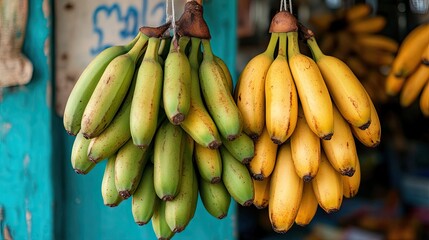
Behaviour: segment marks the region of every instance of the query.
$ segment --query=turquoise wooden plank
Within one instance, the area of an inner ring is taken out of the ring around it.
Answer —
[[[123,239],[131,240],[138,239],[155,239],[151,223],[142,227],[135,224],[131,212],[131,199],[122,202],[118,207],[110,208],[103,205],[100,188],[105,162],[101,163],[87,175],[83,176],[74,173],[70,165],[70,153],[74,138],[67,135],[57,119],[57,129],[62,135],[64,146],[63,150],[59,146],[58,151],[62,151],[61,157],[64,161],[60,174],[64,179],[64,189],[58,188],[59,201],[63,204],[57,209],[63,209],[64,215],[62,219],[64,223],[58,226],[61,230],[55,236],[59,239],[104,239],[108,240]],[[235,30],[236,26],[236,1],[208,1],[204,6],[206,19],[211,30],[213,45],[213,51],[224,60],[231,69],[235,69],[236,44]],[[237,239],[236,226],[237,215],[235,203],[231,205],[228,217],[222,220],[216,219],[207,213],[203,206],[201,201],[199,201],[196,215],[185,231],[176,235],[173,239]],[[57,217],[61,218],[61,212]]]
[[[0,206],[3,212],[3,218],[0,231],[0,240],[3,236],[4,232],[3,227],[8,227],[12,239],[53,239],[53,207],[54,201],[52,183],[52,140],[51,136],[52,132],[51,125],[52,114],[51,101],[51,66],[50,49],[51,35],[49,1],[29,1],[29,9],[28,22],[23,50],[24,54],[30,59],[34,66],[33,76],[29,84],[24,86],[11,88],[0,89],[0,139]]]

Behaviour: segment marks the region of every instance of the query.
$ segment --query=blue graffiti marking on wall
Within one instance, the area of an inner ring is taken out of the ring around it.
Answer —
[[[137,35],[139,27],[146,26],[149,18],[157,16],[162,16],[159,20],[159,24],[166,20],[165,9],[165,2],[161,2],[157,4],[149,11],[148,6],[148,0],[142,0],[142,7],[140,13],[136,6],[129,6],[124,13],[122,7],[119,3],[115,3],[109,6],[105,4],[99,5],[94,11],[92,17],[93,31],[97,36],[97,41],[96,46],[90,49],[90,54],[94,56],[103,50],[115,44],[107,42],[105,38],[105,32],[110,30],[105,27],[102,27],[99,21],[100,16],[104,15],[105,17],[112,18],[117,18],[115,19],[123,28],[117,33],[120,39],[130,39]],[[161,10],[161,14],[157,13]]]

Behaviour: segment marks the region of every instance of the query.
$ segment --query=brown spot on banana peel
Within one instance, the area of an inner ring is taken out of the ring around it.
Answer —
[[[124,200],[129,198],[130,196],[131,198],[131,193],[127,190],[122,190],[124,191],[119,191],[119,194]]]
[[[242,204],[242,206],[247,207],[252,205],[253,203],[253,199],[250,199],[246,201]]]
[[[289,32],[298,31],[298,23],[297,18],[287,11],[280,11],[272,18],[269,30],[270,33],[282,33]]]
[[[171,120],[174,125],[178,125],[184,121],[185,117],[186,116],[182,113],[177,113],[177,114],[173,116]]]
[[[341,170],[340,174],[345,176],[352,177],[354,175],[355,171],[355,169],[353,168],[347,168],[342,170]]]
[[[208,144],[208,148],[214,150],[214,149],[218,149],[222,144],[222,143],[216,140],[213,141]]]
[[[221,178],[219,177],[213,177],[210,182],[213,184],[219,183],[221,180]]]
[[[357,128],[359,128],[359,129],[363,130],[367,129],[370,125],[371,124],[371,120],[368,121],[368,122],[363,125]]]

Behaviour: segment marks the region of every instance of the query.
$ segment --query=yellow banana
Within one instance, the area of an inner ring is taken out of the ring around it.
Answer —
[[[239,134],[237,138],[231,141],[224,139],[221,135],[221,139],[223,144],[222,146],[226,148],[237,160],[244,164],[248,164],[253,158],[255,154],[255,148],[253,140],[244,132],[243,132]]]
[[[199,65],[198,56],[200,49],[200,39],[196,38],[191,38],[192,43],[191,48],[189,56],[189,60],[191,68],[191,91],[190,108],[188,114],[185,118],[180,125],[197,143],[211,149],[216,149],[221,145],[221,141],[219,133],[215,123],[208,112],[203,102],[200,91],[200,86],[198,72]]]
[[[379,67],[382,66],[391,66],[394,61],[395,57],[394,53],[384,51],[377,49],[363,48],[359,48],[356,52],[357,54],[360,58],[362,60],[367,64],[371,66]]]
[[[325,154],[332,167],[342,175],[352,176],[354,174],[357,160],[357,155],[355,143],[353,135],[349,125],[342,116],[336,107],[334,107],[334,131],[335,133],[330,140],[321,140],[322,147]]]
[[[411,105],[418,97],[423,89],[425,85],[429,80],[429,66],[423,64],[419,64],[419,65],[415,71],[409,76],[408,77],[404,84],[403,88],[400,94],[400,105],[404,107],[407,107]]]
[[[265,119],[266,125],[269,135],[273,142],[280,144],[286,141],[290,136],[294,130],[296,125],[298,110],[298,98],[294,82],[289,67],[286,56],[287,55],[286,48],[286,33],[279,33],[279,47],[278,54],[270,66],[266,74],[265,85],[265,102],[266,114]]]
[[[320,165],[318,173],[312,181],[312,187],[319,205],[325,212],[330,213],[335,212],[339,210],[341,206],[343,198],[343,185],[341,176],[331,165],[324,153],[322,153]]]
[[[312,180],[316,175],[318,171],[320,162],[321,154],[321,147],[320,140],[316,134],[310,129],[304,116],[302,109],[300,108],[298,115],[298,119],[296,128],[290,139],[291,153],[294,166],[296,173],[304,182],[308,182]]]
[[[128,44],[124,46],[113,46],[104,50],[97,55],[86,67],[75,84],[68,98],[64,112],[63,121],[64,126],[67,132],[72,135],[76,135],[79,131],[81,127],[81,122],[83,113],[88,102],[102,75],[110,62],[115,58],[129,51],[134,45],[140,37],[148,38],[139,32],[139,34]]]
[[[363,48],[376,49],[386,51],[393,53],[396,53],[399,47],[399,43],[395,40],[386,36],[379,34],[362,34],[357,36],[356,40],[356,44],[362,49]]]
[[[262,180],[270,176],[274,168],[276,160],[277,152],[278,145],[273,142],[270,137],[268,133],[267,128],[264,128],[263,132],[257,140],[255,140],[254,147],[254,156],[248,165],[248,168],[254,179],[258,180]]]
[[[170,201],[178,194],[182,172],[182,165],[184,145],[184,138],[185,134],[181,127],[173,124],[168,120],[164,120],[159,129],[157,130],[154,141],[154,184],[157,195],[159,198],[165,201]]]
[[[198,190],[193,188],[198,186],[193,183],[193,181],[196,181],[195,174],[192,157],[194,148],[194,140],[189,136],[185,136],[184,142],[185,142],[184,150],[183,155],[183,160],[182,174],[178,194],[170,201],[166,201],[165,211],[165,215],[166,221],[168,225],[173,232],[182,232],[186,227],[190,221],[193,214],[194,209],[191,203],[194,197],[193,193]]]
[[[280,147],[276,162],[276,165],[271,177],[270,184],[270,193],[268,206],[269,216],[273,230],[276,232],[283,233],[287,232],[293,224],[297,215],[302,196],[304,183],[296,173],[294,169],[290,144],[289,142],[284,142]]]
[[[333,117],[332,102],[327,88],[324,81],[321,73],[317,65],[314,60],[300,53],[298,42],[298,32],[288,32],[288,58],[289,64],[303,110],[305,117],[310,128],[318,137],[325,139],[330,139],[333,133]]]
[[[429,23],[425,23],[419,25],[409,32],[402,42],[399,48],[391,69],[391,71],[396,77],[401,78],[405,78],[409,76],[415,69],[421,61],[421,58],[415,56],[420,56],[426,47],[429,43],[429,38],[426,36],[429,36]]]
[[[422,64],[427,65],[429,65],[429,43],[428,43],[425,49],[422,54],[421,60]]]
[[[358,21],[356,21],[352,22],[348,25],[347,30],[355,34],[364,34],[380,32],[382,30],[383,30],[387,22],[384,16],[381,16],[377,15],[375,16],[369,16]]]
[[[306,41],[312,52],[314,58],[321,72],[333,100],[338,109],[346,120],[353,125],[364,129],[370,125],[370,111],[371,110],[369,100],[365,89],[349,67],[341,60],[335,57],[324,55],[318,46],[314,37],[312,37]]]
[[[429,117],[429,81],[425,86],[421,94],[419,103],[420,109],[424,116]]]
[[[315,195],[313,189],[311,181],[306,183],[304,183],[302,197],[297,215],[295,219],[295,222],[297,225],[304,226],[308,225],[314,217],[317,211],[318,206],[318,202]]]
[[[88,147],[91,141],[83,137],[83,135],[79,132],[76,136],[72,147],[71,158],[71,163],[72,167],[76,173],[85,175],[89,172],[94,168],[95,164],[94,162],[90,161],[87,155]]]
[[[159,239],[171,239],[176,234],[169,227],[166,221],[165,215],[165,211],[166,201],[162,201],[158,199],[157,203],[155,207],[153,215],[151,221],[153,230],[158,240]]]
[[[115,161],[116,155],[111,155],[107,160],[102,180],[101,189],[101,193],[103,200],[104,205],[111,207],[115,207],[119,205],[122,201],[123,199],[120,195],[116,188],[115,183]]]
[[[199,191],[202,202],[207,212],[211,215],[216,218],[221,219],[225,218],[228,214],[229,206],[230,208],[231,197],[223,182],[221,181],[216,183],[212,183],[208,182],[201,178],[200,177],[198,188],[199,186]]]
[[[253,139],[257,139],[262,132],[265,124],[265,87],[266,75],[270,66],[274,59],[274,53],[277,43],[278,37],[278,33],[271,33],[270,41],[266,50],[251,59],[246,65],[239,77],[237,86],[235,90],[236,92],[236,102],[239,109],[242,114],[243,120],[243,131]]]
[[[165,112],[170,122],[176,125],[180,124],[186,117],[190,109],[191,87],[191,69],[189,61],[185,53],[186,47],[190,39],[189,37],[181,37],[177,40],[173,39],[170,47],[170,51],[165,61],[164,70],[164,83],[162,92],[163,96],[163,103]]]
[[[372,8],[371,5],[364,3],[357,3],[345,11],[345,19],[349,22],[350,22],[361,19],[367,16],[372,12]]]
[[[253,203],[254,193],[253,184],[251,176],[246,166],[234,157],[225,147],[221,146],[220,150],[222,158],[222,167],[223,165],[222,174],[222,180],[225,186],[229,193],[235,201],[239,204],[243,206],[249,206]]]
[[[261,209],[265,208],[268,206],[270,193],[270,176],[267,177],[261,180],[258,180],[252,179],[255,193],[254,197],[253,204],[256,208]]]
[[[152,217],[154,210],[156,202],[158,199],[154,187],[153,170],[154,172],[153,164],[148,163],[145,167],[139,184],[137,188],[132,197],[132,214],[135,222],[139,225],[144,225],[148,223]]]
[[[147,38],[142,35],[130,51],[113,59],[107,66],[101,77],[84,110],[81,123],[81,130],[83,135],[87,138],[97,137],[109,124],[114,117],[125,97],[132,81],[137,61],[144,47],[147,42]]]
[[[127,143],[122,146],[118,151],[116,155],[115,164],[115,185],[117,190],[123,199],[127,199],[133,194],[137,187],[140,181],[141,177],[149,156],[149,149],[141,149],[134,145],[132,139],[129,139]]]
[[[229,90],[232,95],[233,93],[233,89],[234,85],[233,84],[233,80],[230,72],[226,64],[220,57],[214,56],[216,62],[222,69],[225,76],[224,80],[225,80],[226,85]]]
[[[134,144],[140,148],[144,148],[148,147],[154,137],[158,122],[158,118],[160,106],[163,82],[163,71],[161,65],[158,60],[158,52],[160,41],[160,39],[152,36],[149,40],[148,46],[141,64],[138,70],[136,80],[136,85],[132,99],[130,114],[130,119],[129,126],[132,139]]]
[[[343,196],[347,198],[349,198],[353,197],[357,194],[360,184],[361,178],[361,174],[360,163],[358,157],[356,157],[357,159],[355,170],[356,168],[356,170],[353,176],[349,177],[350,176],[340,176],[342,177],[343,187]]]
[[[201,178],[207,182],[216,183],[221,181],[222,171],[222,159],[220,154],[219,149],[210,149],[198,144],[195,144],[194,149],[194,158],[196,166]]]
[[[385,86],[385,90],[388,95],[393,96],[397,95],[401,90],[403,86],[406,79],[405,77],[401,77],[395,76],[393,72],[390,72],[387,77],[386,80]]]
[[[208,110],[217,127],[220,134],[222,136],[228,140],[232,140],[238,137],[238,136],[242,131],[243,125],[241,113],[233,99],[232,95],[224,83],[225,74],[223,72],[220,66],[216,63],[210,44],[210,40],[206,39],[202,39],[203,51],[204,49],[203,61],[201,62],[199,70],[200,84],[201,91]]]
[[[372,101],[370,101],[371,107],[371,124],[367,129],[363,130],[356,127],[352,126],[351,127],[352,132],[356,139],[363,144],[368,147],[375,147],[380,143],[381,139],[381,127],[378,115],[375,107]]]

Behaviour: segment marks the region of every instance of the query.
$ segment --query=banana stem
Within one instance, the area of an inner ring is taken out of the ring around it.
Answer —
[[[279,47],[278,54],[282,56],[286,56],[286,52],[287,46],[286,47],[287,34],[285,33],[279,33]]]
[[[151,37],[150,39],[149,37],[149,42],[144,56],[144,60],[151,59],[155,59],[153,60],[158,61],[158,51],[160,43],[160,39],[155,37]]]
[[[128,43],[128,44],[124,46],[128,51],[132,49],[132,48],[140,38],[142,34],[140,31],[139,32],[132,41]]]
[[[202,43],[204,51],[203,54],[204,52],[204,59],[209,60],[213,60],[214,58],[210,43],[210,40],[206,39],[202,39]]]
[[[289,32],[287,33],[288,45],[288,57],[290,58],[298,54],[300,54],[300,51],[298,41],[298,32],[294,31],[295,32]]]
[[[307,42],[308,45],[316,62],[322,57],[324,56],[324,55],[319,47],[315,38],[313,37],[312,37],[308,39]]]
[[[201,40],[198,38],[192,37],[191,42],[191,48],[190,52],[189,57],[190,64],[193,69],[198,69],[199,62],[198,59],[198,52],[199,54]]]
[[[149,39],[150,38],[143,34],[139,36],[139,38],[135,45],[134,45],[128,53],[133,59],[135,63],[141,54],[142,52],[142,50],[147,43]]]
[[[182,36],[181,38],[180,36],[179,43],[179,52],[180,50],[183,54],[185,51],[186,47],[188,44],[190,40],[190,38],[186,36]]]
[[[279,34],[277,33],[271,33],[271,35],[269,43],[266,50],[265,50],[264,54],[268,54],[269,56],[273,57],[275,49],[277,45],[278,37],[279,39]]]

